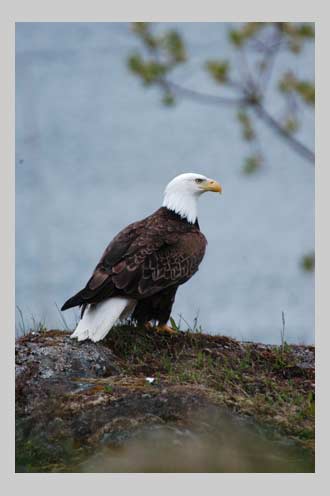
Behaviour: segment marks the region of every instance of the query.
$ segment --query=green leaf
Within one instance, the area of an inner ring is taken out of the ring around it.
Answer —
[[[255,137],[255,132],[252,126],[251,120],[248,114],[245,110],[242,109],[237,112],[237,117],[241,125],[242,129],[242,135],[244,139],[248,141],[252,141]]]
[[[165,34],[164,39],[164,45],[172,60],[177,63],[181,63],[186,61],[186,52],[183,40],[179,33],[175,30],[171,30]]]
[[[169,91],[165,91],[165,92],[162,99],[162,103],[167,106],[173,106],[175,103],[175,98],[173,94]]]
[[[143,74],[144,81],[147,85],[156,81],[166,74],[167,68],[165,65],[154,61],[151,61],[147,63],[146,62]]]
[[[131,71],[141,77],[141,78],[146,85],[149,85],[156,82],[160,79],[167,73],[168,67],[164,64],[159,63],[152,60],[148,61],[144,61],[139,54],[134,54],[128,58],[128,65]]]
[[[237,30],[230,30],[229,33],[229,39],[233,45],[237,47],[237,48],[242,46],[244,39],[243,35]]]
[[[245,39],[247,39],[253,37],[258,31],[264,27],[268,23],[262,22],[247,22],[249,23],[245,23],[241,29],[241,31]]]
[[[310,253],[303,256],[301,260],[301,265],[302,269],[308,272],[313,272],[315,269],[315,255],[314,253]]]
[[[128,59],[128,65],[130,70],[134,73],[139,74],[141,75],[143,71],[144,67],[144,64],[142,59],[140,55],[136,53],[134,54],[132,54]]]
[[[291,116],[287,118],[283,125],[284,130],[289,134],[292,134],[296,132],[299,128],[299,124],[298,120],[294,117]]]
[[[293,91],[299,94],[300,97],[307,103],[311,105],[315,105],[315,86],[313,82],[302,80],[298,80],[296,76],[291,72],[286,72],[280,80],[278,84],[280,91],[284,93],[288,93]]]
[[[137,35],[141,36],[145,36],[149,29],[149,27],[150,23],[146,22],[133,22],[132,25],[132,29]]]
[[[206,68],[212,77],[215,81],[221,84],[226,83],[228,79],[229,66],[229,62],[227,61],[220,61],[210,60],[206,62]]]
[[[258,154],[256,154],[246,158],[244,163],[243,172],[246,174],[250,174],[254,173],[261,167],[262,163],[262,157]]]
[[[298,27],[297,31],[299,35],[300,36],[306,38],[314,38],[315,36],[315,32],[314,25],[312,24],[302,24]]]
[[[156,37],[152,35],[151,30],[150,32],[151,23],[145,22],[134,22],[136,23],[132,23],[132,30],[148,47],[153,49],[157,47],[159,41]]]
[[[295,89],[307,104],[314,105],[315,103],[315,86],[313,83],[306,81],[298,81],[297,80]]]
[[[291,72],[286,72],[279,81],[278,84],[279,90],[284,93],[287,93],[294,90],[296,85],[296,79],[293,73]]]
[[[249,22],[243,24],[243,26],[238,29],[233,29],[229,31],[229,39],[232,44],[237,48],[241,48],[246,41],[256,35],[257,32],[264,27],[268,23],[262,22]]]
[[[303,24],[295,23],[277,23],[282,32],[287,36],[288,42],[288,47],[291,52],[296,54],[300,53],[303,47],[304,42],[308,39],[314,39],[315,35],[315,32],[313,23],[301,23]]]

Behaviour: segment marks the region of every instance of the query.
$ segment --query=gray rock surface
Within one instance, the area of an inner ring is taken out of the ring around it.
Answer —
[[[234,398],[231,392],[227,392],[227,404],[224,400],[225,390],[219,389],[216,374],[208,386],[204,375],[197,379],[195,375],[202,364],[201,356],[211,361],[204,373],[227,367],[226,360],[231,356],[239,364],[247,352],[243,345],[224,336],[197,335],[182,333],[170,337],[129,327],[114,329],[109,339],[101,343],[71,341],[69,334],[61,331],[32,333],[16,341],[16,472],[126,471],[279,471],[292,465],[289,471],[311,471],[313,467],[312,454],[307,457],[287,439],[288,447],[278,446],[278,441],[268,441],[266,433],[245,416],[237,415],[223,405],[235,403],[236,407],[242,399],[239,391]],[[289,376],[305,383],[310,372],[305,368],[313,365],[313,350],[297,348],[294,352],[302,365],[284,366],[279,371],[275,368],[274,373],[280,385]],[[261,359],[266,364],[270,363],[272,348],[255,345],[247,354],[255,354],[251,371]],[[179,364],[187,368],[182,371],[190,374],[188,381],[179,372],[171,376],[171,368]],[[251,385],[255,394],[260,394],[259,384]],[[254,398],[246,394],[244,399]]]

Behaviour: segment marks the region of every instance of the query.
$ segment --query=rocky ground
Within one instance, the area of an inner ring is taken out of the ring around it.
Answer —
[[[29,334],[16,341],[16,472],[77,471],[108,471],[94,459],[104,460],[103,450],[116,450],[112,469],[118,465],[123,468],[129,458],[119,450],[148,432],[161,433],[171,437],[176,454],[180,452],[181,438],[190,436],[197,431],[212,440],[221,431],[231,432],[232,443],[243,421],[259,426],[288,439],[293,446],[303,449],[311,461],[314,443],[314,347],[284,345],[280,347],[253,343],[242,343],[227,337],[188,332],[169,335],[130,326],[122,326],[113,329],[105,341],[95,344],[89,341],[80,343],[70,339],[68,332],[52,330]],[[135,444],[134,464],[127,465],[127,470],[146,471],[144,464],[139,465],[140,453]],[[203,471],[203,457],[199,453],[199,458],[191,461],[186,471]],[[163,471],[154,463],[151,455],[148,463],[149,471]],[[250,471],[245,462],[238,468],[231,465],[232,471]],[[172,455],[170,451],[164,471],[170,471]],[[251,454],[251,436],[245,439]],[[209,471],[218,471],[217,467],[210,461],[211,467]],[[214,461],[218,452],[207,455]],[[156,445],[154,438],[147,446]],[[87,459],[93,463],[84,467]],[[279,451],[276,457],[284,459]]]

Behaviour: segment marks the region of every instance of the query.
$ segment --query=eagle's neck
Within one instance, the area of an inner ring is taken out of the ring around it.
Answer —
[[[185,219],[189,222],[193,224],[197,221],[197,207],[198,195],[191,194],[191,192],[185,193],[180,192],[180,194],[170,191],[166,191],[164,197],[163,206],[170,210],[175,212],[181,217]]]

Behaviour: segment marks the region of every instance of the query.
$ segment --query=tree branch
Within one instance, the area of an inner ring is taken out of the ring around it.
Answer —
[[[256,104],[251,106],[258,117],[262,120],[279,135],[297,152],[303,157],[313,164],[313,167],[315,164],[315,153],[305,145],[293,136],[286,131],[268,112],[261,104]]]
[[[258,117],[262,120],[280,136],[298,153],[314,165],[315,160],[315,156],[314,152],[296,138],[290,134],[279,124],[275,118],[271,116],[265,108],[259,103],[250,103],[248,98],[244,97],[240,98],[229,98],[212,95],[189,89],[166,79],[162,79],[160,82],[166,89],[170,89],[176,93],[196,101],[203,104],[220,105],[233,105],[235,106],[246,105],[252,108]]]
[[[272,44],[264,53],[264,61],[267,65],[265,73],[261,77],[261,82],[260,86],[264,97],[266,92],[268,84],[270,81],[276,57],[280,50],[282,42],[283,36],[281,32],[277,31],[275,40]]]
[[[276,119],[268,111],[262,104],[272,75],[275,60],[278,53],[281,49],[285,40],[283,28],[284,23],[272,23],[275,29],[266,40],[253,36],[243,33],[236,44],[241,47],[239,51],[241,58],[239,68],[242,72],[242,83],[226,80],[227,86],[236,91],[236,97],[229,97],[214,95],[190,89],[167,79],[166,74],[174,68],[181,59],[176,62],[172,60],[173,56],[172,49],[167,49],[168,62],[161,63],[159,51],[163,48],[150,33],[140,33],[140,37],[144,43],[151,58],[151,62],[158,64],[164,74],[157,78],[152,75],[152,83],[157,84],[165,91],[164,102],[171,103],[173,96],[181,96],[197,102],[201,104],[221,106],[226,105],[238,109],[242,107],[249,108],[261,120],[290,146],[294,151],[314,165],[315,161],[315,155],[314,151],[301,142]],[[255,78],[255,74],[251,73],[244,49],[244,36],[248,38],[247,48],[254,45],[256,51],[263,54],[259,71],[259,75]],[[148,82],[144,76],[142,71],[140,76]]]
[[[203,104],[232,105],[241,105],[247,103],[245,98],[237,98],[223,97],[215,95],[208,94],[194,90],[189,89],[182,86],[166,79],[163,79],[159,82],[166,88],[173,91],[175,93],[199,102]]]

